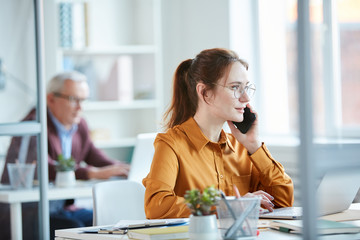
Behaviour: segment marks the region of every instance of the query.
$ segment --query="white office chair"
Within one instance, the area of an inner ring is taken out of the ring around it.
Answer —
[[[136,143],[135,146],[131,162],[130,172],[127,179],[142,183],[142,179],[146,177],[150,170],[151,165],[154,153],[154,148],[153,144],[156,137],[158,133],[143,133],[137,135]]]
[[[145,189],[143,185],[137,182],[128,180],[112,180],[95,184],[93,187],[93,226],[116,224],[120,220],[141,220],[146,219],[144,208],[144,199]]]

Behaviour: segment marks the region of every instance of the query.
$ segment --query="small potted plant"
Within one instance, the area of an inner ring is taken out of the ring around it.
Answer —
[[[75,173],[74,171],[75,167],[75,159],[72,157],[68,158],[64,158],[64,157],[61,153],[58,157],[56,167],[56,172],[55,185],[59,187],[67,187],[74,186],[76,182]]]
[[[216,207],[221,199],[220,195],[220,191],[213,186],[208,186],[210,187],[205,188],[202,193],[198,189],[188,190],[184,196],[185,201],[191,212],[189,227],[189,233],[190,239],[218,239],[217,229],[216,212]]]

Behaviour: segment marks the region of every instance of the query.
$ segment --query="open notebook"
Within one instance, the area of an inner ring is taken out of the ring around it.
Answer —
[[[341,212],[349,208],[357,193],[359,189],[360,185],[360,173],[357,171],[351,170],[344,172],[334,172],[328,173],[323,177],[317,190],[318,208],[318,212],[320,216]],[[260,214],[260,218],[283,219],[301,219],[302,215],[302,207],[289,207],[285,208],[275,209],[274,212],[265,212]]]

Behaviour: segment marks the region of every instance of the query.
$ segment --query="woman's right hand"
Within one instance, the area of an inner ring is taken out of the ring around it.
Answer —
[[[274,200],[274,197],[266,192],[261,190],[251,193],[250,192],[242,196],[240,194],[238,189],[234,184],[233,187],[235,195],[236,198],[247,197],[260,197],[261,199],[261,205],[263,206],[271,212],[273,211],[274,204],[270,201]]]
[[[260,190],[252,193],[249,192],[242,197],[260,197],[261,199],[261,204],[263,207],[271,212],[273,212],[274,204],[273,205],[272,200],[274,200],[274,197],[264,191]]]

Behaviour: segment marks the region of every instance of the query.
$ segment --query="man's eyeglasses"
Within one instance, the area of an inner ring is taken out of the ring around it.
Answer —
[[[80,104],[86,100],[86,99],[68,95],[57,92],[53,92],[54,96],[68,100],[71,105],[74,106],[80,105]]]
[[[216,85],[221,86],[225,88],[227,88],[233,91],[234,93],[234,97],[238,99],[239,98],[245,93],[246,93],[249,98],[252,98],[256,90],[255,84],[251,83],[249,83],[243,87],[242,88],[242,84],[235,84],[228,86],[226,86],[218,84],[213,84]]]

